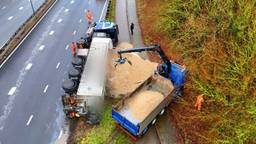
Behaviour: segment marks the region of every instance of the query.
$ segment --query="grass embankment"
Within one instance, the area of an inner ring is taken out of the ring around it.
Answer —
[[[108,9],[109,11],[106,17],[106,20],[112,22],[116,21],[115,20],[115,12],[116,4],[116,0],[110,0],[109,8]]]
[[[111,116],[111,108],[113,108],[109,105],[105,107],[105,111],[104,111],[102,119],[99,125],[100,126],[96,126],[89,131],[85,136],[85,137],[78,141],[80,142],[77,143],[82,144],[103,144],[107,143],[112,144],[129,144],[131,143],[127,137],[125,137],[125,135],[116,130],[115,126],[115,122],[113,120]]]
[[[162,1],[154,0],[138,0],[140,20],[144,38],[146,43],[159,42],[171,58],[175,60],[186,64],[189,71],[186,84],[184,97],[175,104],[171,106],[172,116],[183,138],[185,143],[256,143],[256,40],[256,0],[166,0]],[[195,110],[194,105],[195,97],[200,94],[204,94],[205,102],[201,112]]]

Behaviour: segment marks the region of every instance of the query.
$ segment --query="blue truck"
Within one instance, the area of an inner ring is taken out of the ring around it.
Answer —
[[[123,129],[131,134],[136,137],[139,137],[145,134],[150,126],[151,125],[155,124],[158,116],[163,114],[166,108],[170,103],[174,99],[178,96],[181,96],[185,80],[186,68],[180,65],[169,60],[159,45],[153,45],[153,46],[138,48],[127,49],[116,51],[119,55],[119,59],[118,61],[120,64],[124,63],[127,59],[122,57],[122,54],[136,52],[153,51],[158,53],[160,57],[163,61],[163,63],[158,65],[156,75],[151,77],[142,84],[132,93],[128,96],[122,98],[116,105],[112,107],[112,117],[117,123]],[[142,98],[139,98],[142,92],[156,92],[161,94],[164,97],[160,99],[156,96],[155,99],[147,100],[147,98],[144,94],[145,97],[142,96],[143,101],[140,101],[139,105],[134,105],[128,104],[133,101],[137,103]],[[153,106],[151,101],[157,101]],[[135,116],[136,112],[139,117],[139,119]],[[143,111],[139,113],[135,111]],[[147,112],[144,110],[148,108]]]

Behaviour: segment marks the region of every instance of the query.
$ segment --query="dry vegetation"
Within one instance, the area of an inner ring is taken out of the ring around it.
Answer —
[[[256,39],[256,0],[156,0],[138,0],[138,9],[141,26],[145,43],[159,42],[171,58],[181,63],[185,63],[188,68],[189,72],[183,98],[179,100],[171,106],[171,114],[183,138],[185,143],[256,143]],[[199,94],[204,94],[206,101],[201,112],[196,111],[193,106],[195,98]]]

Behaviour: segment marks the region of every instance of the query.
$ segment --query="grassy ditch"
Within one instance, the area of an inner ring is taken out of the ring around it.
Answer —
[[[185,88],[185,96],[176,104],[172,105],[172,116],[183,138],[185,143],[256,143],[256,65],[256,1],[252,0],[168,0],[161,1],[154,0],[138,0],[140,20],[144,38],[146,43],[159,42],[171,58],[178,62],[185,63],[189,71]],[[195,97],[200,94],[204,94],[205,101],[202,112],[196,111],[194,107]]]
[[[112,144],[129,144],[131,143],[129,139],[122,133],[116,130],[115,126],[115,122],[113,120],[111,116],[111,111],[112,107],[109,105],[105,107],[105,110],[103,114],[103,117],[99,125],[91,129],[82,139],[77,142],[80,144],[103,144],[107,143]]]

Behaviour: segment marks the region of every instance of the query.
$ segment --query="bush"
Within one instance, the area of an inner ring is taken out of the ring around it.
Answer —
[[[256,143],[256,51],[256,0],[166,0],[164,5],[159,12],[160,19],[157,26],[162,32],[175,41],[175,46],[181,48],[183,52],[182,54],[189,69],[189,73],[190,85],[186,85],[187,89],[196,93],[200,93],[205,95],[210,103],[206,106],[208,121],[202,120],[201,116],[196,117],[197,121],[213,122],[210,127],[207,127],[209,133],[185,132],[184,130],[185,135],[197,135],[202,143]],[[217,106],[210,104],[215,103]]]

